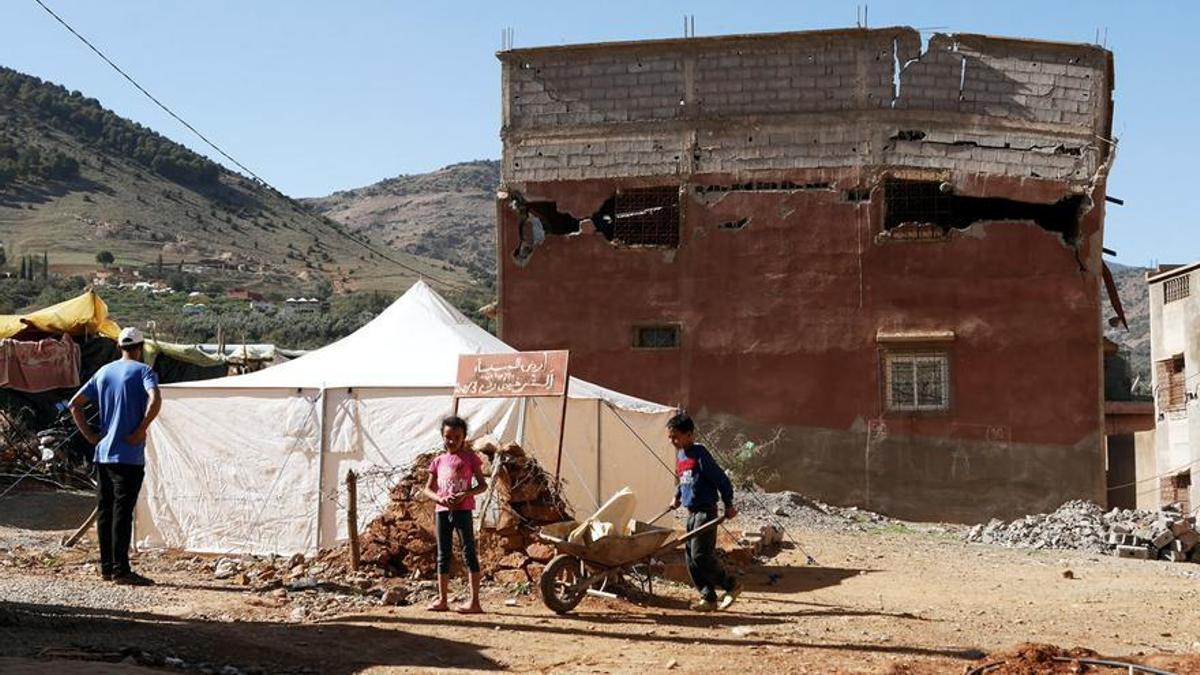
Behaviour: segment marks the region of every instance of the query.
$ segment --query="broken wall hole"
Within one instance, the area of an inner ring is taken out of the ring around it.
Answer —
[[[720,229],[739,230],[745,228],[750,222],[750,218],[747,217],[732,221],[722,223],[717,227]]]
[[[1002,198],[963,196],[955,194],[950,184],[936,181],[918,181],[889,178],[884,181],[884,211],[883,228],[884,232],[904,226],[938,227],[944,235],[951,229],[965,229],[978,222],[993,221],[1029,221],[1048,231],[1058,234],[1069,244],[1075,244],[1079,234],[1079,214],[1083,199],[1082,194],[1065,197],[1052,204],[1040,204]]]
[[[518,244],[512,255],[517,264],[524,267],[536,247],[542,243],[547,235],[567,236],[581,233],[583,221],[589,221],[607,241],[620,245],[677,248],[679,244],[681,211],[679,185],[669,185],[640,188],[621,189],[605,200],[597,211],[587,218],[579,218],[559,210],[557,202],[546,200],[526,200],[515,192],[508,200],[508,204],[518,215]]]

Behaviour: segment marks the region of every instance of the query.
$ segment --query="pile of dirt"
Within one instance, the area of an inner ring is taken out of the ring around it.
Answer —
[[[1078,659],[1096,659],[1100,658],[1096,652],[1083,648],[1064,649],[1051,645],[1027,643],[1014,648],[991,654],[968,673],[987,673],[987,675],[1033,675],[1074,674],[1094,672],[1105,672],[1111,669],[1081,663]]]
[[[536,541],[533,536],[539,526],[569,519],[569,510],[554,479],[515,443],[499,448],[494,442],[475,443],[476,451],[485,457],[484,472],[491,477],[491,497],[486,494],[476,497],[477,517],[482,511],[485,519],[476,536],[478,555],[484,576],[502,583],[534,582],[540,573],[541,567],[554,553],[553,549]],[[434,506],[421,493],[428,478],[428,465],[438,453],[432,452],[418,457],[412,468],[390,491],[391,500],[386,510],[366,527],[360,536],[362,562],[377,567],[390,576],[430,579],[436,575],[436,542]],[[452,562],[452,575],[462,574],[461,550],[456,539],[456,554]]]

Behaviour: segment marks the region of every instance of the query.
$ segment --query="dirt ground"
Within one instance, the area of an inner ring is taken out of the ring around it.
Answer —
[[[1061,551],[1030,552],[969,545],[942,529],[892,524],[867,533],[791,532],[821,565],[805,566],[802,552],[790,548],[745,572],[746,594],[729,612],[707,615],[687,611],[688,588],[667,584],[656,585],[656,598],[641,602],[589,598],[572,614],[558,617],[542,606],[536,595],[493,585],[485,594],[486,615],[470,617],[425,612],[420,606],[355,608],[347,614],[317,621],[297,620],[289,600],[263,596],[175,565],[170,557],[143,556],[134,564],[160,583],[146,590],[115,587],[96,578],[94,550],[63,552],[54,544],[65,528],[82,520],[92,506],[86,497],[44,493],[0,502],[0,548],[42,552],[44,563],[26,568],[0,556],[0,672],[212,672],[377,673],[439,670],[541,672],[579,672],[962,673],[1026,642],[1088,648],[1107,658],[1134,660],[1173,672],[1200,674],[1200,565],[1138,561]]]

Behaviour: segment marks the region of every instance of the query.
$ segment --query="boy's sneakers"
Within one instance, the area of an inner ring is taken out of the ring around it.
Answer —
[[[150,579],[132,571],[120,574],[114,574],[113,579],[113,583],[117,585],[144,586],[151,586],[155,583]]]
[[[700,600],[692,603],[689,607],[692,611],[701,612],[714,612],[717,608],[717,603],[712,600]]]
[[[741,593],[743,586],[741,582],[735,579],[733,586],[722,596],[719,606],[719,610],[726,610],[733,604]]]

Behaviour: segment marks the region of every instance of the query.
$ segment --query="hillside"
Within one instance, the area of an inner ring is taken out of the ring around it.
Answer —
[[[1126,331],[1123,326],[1113,327],[1105,325],[1105,335],[1128,351],[1135,378],[1139,376],[1142,384],[1148,391],[1150,380],[1150,346],[1149,301],[1146,282],[1146,275],[1148,268],[1126,266],[1110,262],[1109,266],[1113,274],[1130,329]],[[1104,306],[1104,314],[1106,318],[1113,315],[1105,297]]]
[[[340,192],[321,198],[302,200],[315,211],[345,225],[355,232],[364,233],[394,248],[415,255],[427,256],[465,266],[481,277],[495,275],[495,193],[499,183],[500,163],[494,160],[478,160],[449,166],[430,173],[398,176],[361,188]]]
[[[96,99],[0,66],[0,238],[10,263],[25,255],[48,256],[52,273],[88,275],[97,268],[96,257],[100,251],[111,251],[119,267],[188,267],[202,270],[206,280],[289,294],[310,292],[324,285],[340,290],[375,289],[395,292],[406,288],[419,274],[442,288],[472,286],[469,274],[442,261],[388,249],[368,232],[354,232],[245,177],[229,171],[185,147],[103,108]],[[375,250],[402,262],[404,267],[375,254]]]

